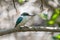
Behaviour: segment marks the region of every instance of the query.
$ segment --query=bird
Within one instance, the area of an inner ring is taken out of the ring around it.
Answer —
[[[19,16],[16,22],[15,26],[16,28],[19,24],[19,26],[24,26],[25,24],[29,19],[30,18],[35,15],[32,15],[26,12],[25,12],[23,13],[22,13],[20,17]]]

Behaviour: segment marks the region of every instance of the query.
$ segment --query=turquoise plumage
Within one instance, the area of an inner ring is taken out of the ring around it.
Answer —
[[[19,23],[21,23],[23,19],[22,17],[19,17],[16,22],[15,28]]]

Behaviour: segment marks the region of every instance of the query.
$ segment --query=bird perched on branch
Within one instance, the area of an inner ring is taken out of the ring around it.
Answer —
[[[21,16],[17,19],[15,27],[17,27],[19,25],[20,26],[24,26],[27,21],[33,16],[35,16],[25,12],[21,14]]]

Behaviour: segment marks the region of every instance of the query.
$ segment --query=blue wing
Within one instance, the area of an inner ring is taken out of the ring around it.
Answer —
[[[22,23],[20,22],[24,19],[21,17],[19,17],[16,22],[15,28],[19,23]]]

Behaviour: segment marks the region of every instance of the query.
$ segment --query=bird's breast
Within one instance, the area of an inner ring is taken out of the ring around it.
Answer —
[[[24,26],[27,21],[28,23],[28,20],[32,17],[24,16],[23,19],[19,25],[22,26]]]

